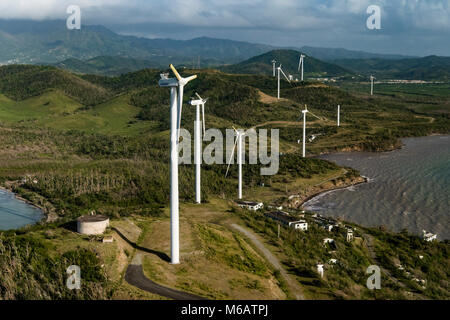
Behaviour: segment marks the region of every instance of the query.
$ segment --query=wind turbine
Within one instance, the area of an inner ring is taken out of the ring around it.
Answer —
[[[242,199],[242,176],[243,178],[242,171],[242,159],[243,143],[243,139],[242,139],[245,134],[241,131],[237,130],[233,127],[234,130],[236,135],[236,138],[235,142],[228,165],[225,177],[228,175],[229,170],[231,163],[232,160],[234,156],[234,152],[237,146],[237,150],[238,174],[238,199]]]
[[[276,71],[275,73],[276,67],[276,60],[272,60],[271,63],[272,61],[273,69],[273,77],[277,76],[276,75]]]
[[[337,127],[340,127],[340,105],[338,105],[337,112]]]
[[[281,65],[277,68],[278,72],[278,84],[277,99],[280,99],[280,82],[281,72],[283,75],[290,84],[291,81],[290,80],[283,71],[281,67],[283,65],[279,64]]]
[[[373,95],[373,91],[374,81],[375,77],[372,75],[370,76],[371,86],[371,95]]]
[[[302,54],[300,56],[298,71],[301,71],[301,81],[304,81],[304,59],[306,56]]]
[[[205,123],[204,106],[208,99],[204,99],[196,92],[197,100],[192,99],[189,104],[196,107],[196,117],[194,131],[194,153],[196,169],[196,178],[195,182],[196,194],[196,203],[201,204],[201,153],[202,147],[201,149],[202,134],[200,126],[200,106],[202,110],[202,119],[203,137],[205,134]]]
[[[305,109],[303,111],[302,109],[303,119],[303,131],[302,150],[302,155],[304,159],[306,155],[306,115],[308,112],[315,117],[320,120],[322,120],[322,119],[311,112],[307,109],[307,105],[305,105]]]
[[[160,74],[161,78],[159,81],[159,87],[169,87],[171,91],[171,101],[170,105],[171,117],[171,163],[170,167],[171,177],[170,205],[171,221],[171,264],[179,264],[179,207],[178,172],[178,147],[183,98],[183,90],[185,85],[192,80],[197,79],[196,75],[185,78],[181,77],[173,65],[171,63],[170,67],[177,78],[169,78],[169,74]]]

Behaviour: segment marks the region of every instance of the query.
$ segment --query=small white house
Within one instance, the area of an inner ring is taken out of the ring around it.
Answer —
[[[236,201],[236,204],[240,207],[247,210],[256,211],[262,209],[264,205],[263,204],[262,202],[241,201]]]
[[[437,240],[437,234],[427,233],[424,229],[423,232],[423,239],[426,241],[430,242],[436,240]]]
[[[303,231],[307,231],[308,229],[308,223],[304,220],[300,220],[294,223],[295,224],[294,228],[297,229],[299,229]]]
[[[278,211],[274,212],[266,213],[265,216],[274,220],[278,221],[284,225],[295,229],[298,230],[306,231],[308,228],[308,223],[304,220],[298,220],[298,218],[289,215],[289,213],[281,211]]]

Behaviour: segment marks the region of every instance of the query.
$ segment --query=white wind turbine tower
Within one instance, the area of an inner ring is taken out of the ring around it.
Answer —
[[[337,110],[337,127],[340,127],[340,105],[338,105]]]
[[[234,152],[237,146],[237,152],[238,172],[238,199],[242,199],[242,184],[243,186],[242,179],[243,177],[242,172],[243,140],[243,136],[245,135],[242,131],[238,130],[237,130],[233,127],[234,130],[236,135],[236,139],[235,142],[228,165],[225,177],[228,175],[229,170],[231,163],[232,160],[234,156]]]
[[[171,264],[179,264],[179,210],[178,175],[178,150],[179,136],[183,98],[183,91],[184,87],[188,82],[197,78],[196,74],[187,78],[181,77],[173,65],[169,65],[175,75],[176,79],[168,77],[168,74],[161,74],[161,78],[159,82],[159,87],[169,87],[171,91],[171,103],[170,107],[171,117],[171,163],[170,167],[171,177],[170,205],[171,219]]]
[[[302,150],[302,155],[304,159],[306,155],[306,116],[308,112],[315,117],[320,120],[322,120],[322,119],[311,112],[307,109],[307,105],[305,105],[305,109],[303,111],[302,109],[303,119],[303,131]]]
[[[272,60],[271,63],[272,61],[273,69],[273,77],[276,77],[276,60]]]
[[[372,75],[370,76],[371,86],[371,95],[373,95],[373,91],[374,81],[375,77]]]
[[[195,182],[196,196],[196,203],[200,204],[201,202],[201,157],[202,147],[201,149],[202,141],[202,134],[205,135],[205,119],[204,106],[208,99],[204,99],[196,92],[197,100],[191,100],[190,103],[192,106],[196,106],[196,117],[194,131],[194,154],[196,170],[196,178]],[[201,106],[202,118],[202,127],[203,133],[200,127],[201,123],[200,118],[200,108]]]
[[[290,80],[283,71],[281,67],[283,65],[279,64],[281,65],[277,68],[278,72],[278,84],[277,99],[280,99],[280,86],[281,74],[283,74],[283,75],[290,84],[291,81]]]
[[[298,71],[301,71],[301,81],[304,81],[304,59],[306,56],[302,54],[300,56]]]

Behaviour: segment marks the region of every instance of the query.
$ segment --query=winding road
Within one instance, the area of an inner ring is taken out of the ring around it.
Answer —
[[[252,241],[256,247],[264,256],[267,260],[275,269],[280,271],[280,273],[283,277],[297,300],[304,300],[305,298],[301,289],[296,279],[287,273],[278,258],[273,255],[273,253],[268,250],[255,233],[239,225],[235,224],[231,224],[231,227],[238,231]]]
[[[162,296],[168,298],[176,300],[206,300],[205,298],[191,294],[186,292],[180,291],[160,285],[154,282],[146,277],[143,272],[142,263],[142,258],[141,254],[136,254],[133,260],[126,270],[125,279],[128,283],[138,288],[148,292]]]

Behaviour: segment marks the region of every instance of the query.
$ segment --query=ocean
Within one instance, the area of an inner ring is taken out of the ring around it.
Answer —
[[[0,230],[7,230],[16,229],[30,224],[34,224],[38,222],[44,218],[44,215],[40,209],[26,203],[16,198],[14,194],[8,191],[0,189]]]
[[[332,154],[320,156],[320,158],[334,162],[341,166],[347,166],[359,170],[362,175],[368,178],[369,182],[345,189],[328,192],[320,195],[305,203],[303,207],[307,210],[314,211],[326,216],[339,217],[366,226],[378,226],[383,225],[393,231],[399,231],[405,228],[412,233],[421,235],[423,230],[437,234],[439,240],[450,239],[450,135],[403,139],[404,147],[399,150],[381,153],[373,153],[361,152]]]

